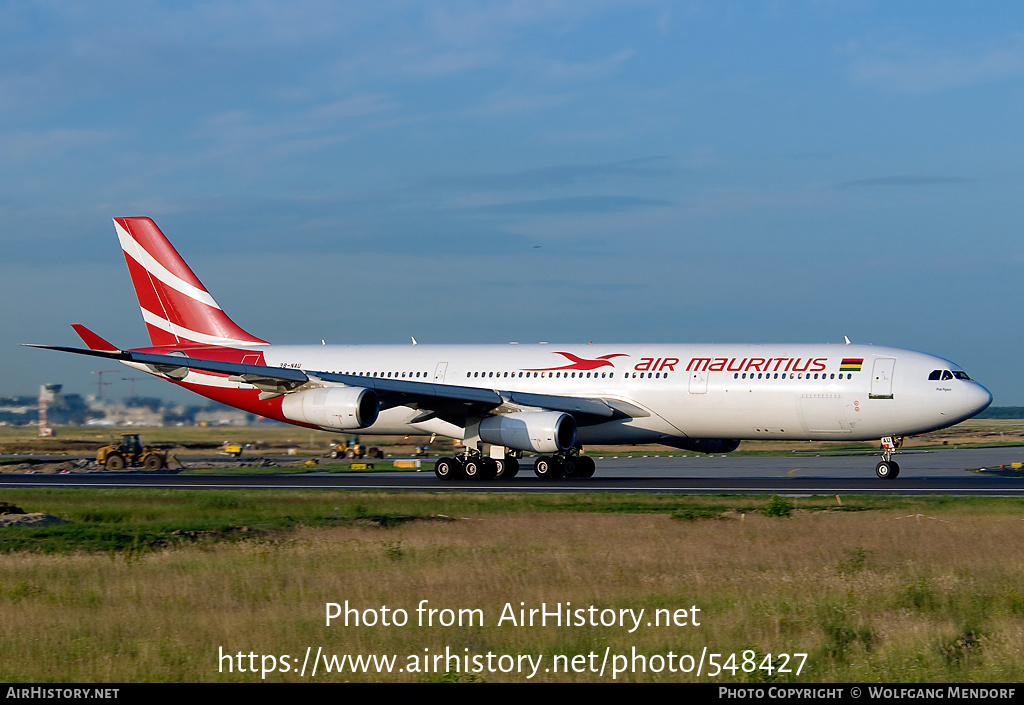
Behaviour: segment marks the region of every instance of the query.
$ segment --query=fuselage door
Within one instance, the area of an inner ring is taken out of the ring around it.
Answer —
[[[895,358],[877,358],[874,362],[871,386],[869,397],[875,399],[893,399],[892,386]]]
[[[705,370],[703,371],[692,371],[689,384],[689,393],[694,394],[707,394],[708,378],[709,372]]]
[[[434,382],[439,383],[444,383],[444,379],[446,374],[447,362],[439,362],[436,367],[434,375]]]

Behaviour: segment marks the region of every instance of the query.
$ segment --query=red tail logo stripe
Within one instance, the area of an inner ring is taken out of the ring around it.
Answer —
[[[207,345],[267,344],[266,342],[249,334],[239,327],[223,312],[210,294],[151,219],[140,217],[113,219],[152,342],[156,346],[175,346],[189,343]]]

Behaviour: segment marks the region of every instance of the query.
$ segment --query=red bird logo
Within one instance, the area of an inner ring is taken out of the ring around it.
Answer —
[[[545,368],[521,368],[525,371],[549,371],[572,370],[588,371],[603,367],[615,367],[609,359],[621,356],[629,356],[625,354],[612,354],[601,356],[595,359],[589,360],[581,358],[572,353],[564,352],[555,352],[565,357],[572,363],[561,367]]]

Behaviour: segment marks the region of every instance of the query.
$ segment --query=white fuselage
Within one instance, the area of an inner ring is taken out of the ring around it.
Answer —
[[[678,438],[860,440],[916,434],[952,425],[981,411],[992,401],[988,390],[965,377],[958,366],[942,358],[908,350],[860,345],[508,345],[306,346],[269,345],[252,348],[263,353],[266,365],[495,390],[600,399],[629,411],[628,418],[580,420],[578,441],[583,444],[659,442],[670,444]],[[419,412],[406,406],[383,410],[375,424],[358,432],[370,434],[436,434],[462,438],[465,430],[437,418],[411,423]],[[212,381],[208,374],[192,372],[186,381],[201,384]],[[947,379],[928,379],[936,371],[945,371]]]

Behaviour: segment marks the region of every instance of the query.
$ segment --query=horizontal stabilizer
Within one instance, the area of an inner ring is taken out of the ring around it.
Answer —
[[[120,352],[119,348],[113,345],[83,325],[77,324],[72,324],[72,327],[87,346],[92,350],[110,352]]]

